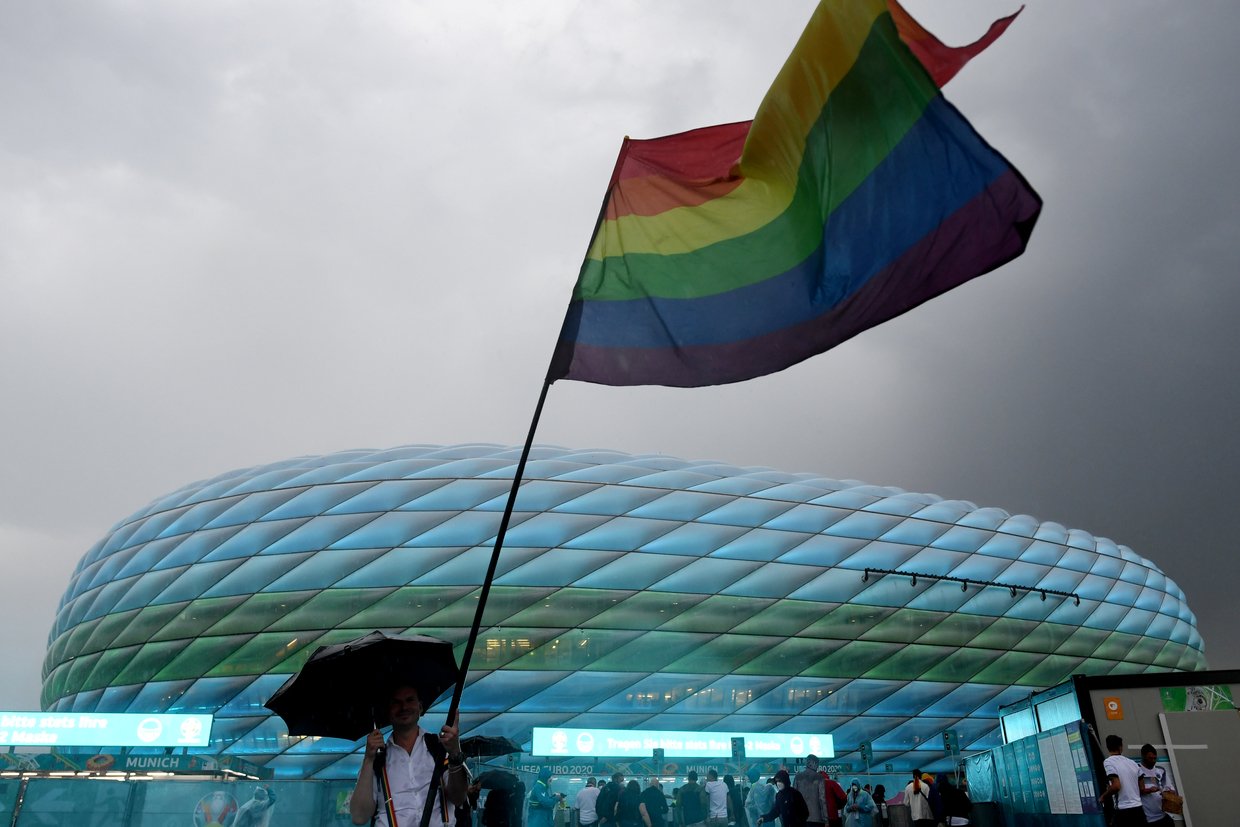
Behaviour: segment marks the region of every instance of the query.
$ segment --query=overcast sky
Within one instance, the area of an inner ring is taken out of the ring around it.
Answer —
[[[47,631],[73,565],[111,525],[162,493],[222,471],[304,454],[415,443],[522,442],[620,141],[749,118],[813,9],[814,0],[539,0],[195,2],[190,0],[0,3],[0,549],[1,710],[36,708]],[[1239,217],[1240,7],[1232,0],[1032,1],[1008,33],[945,88],[948,98],[1023,172],[1046,202],[1025,257],[821,356],[768,378],[711,389],[606,388],[562,381],[552,388],[537,440],[813,472],[969,500],[1108,536],[1154,561],[1186,590],[1214,668],[1240,668],[1234,604],[1240,571],[1233,503],[1240,464],[1236,232]],[[908,0],[907,7],[949,44],[966,43],[1019,5],[1015,0]]]

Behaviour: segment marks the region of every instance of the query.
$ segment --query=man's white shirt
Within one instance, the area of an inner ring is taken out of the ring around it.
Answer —
[[[386,751],[386,762],[388,778],[399,827],[420,824],[430,781],[434,768],[434,760],[427,748],[423,735],[419,734],[412,751],[408,753],[389,739]],[[436,798],[429,827],[453,827],[455,808],[449,803],[447,823],[442,820],[443,793]],[[376,771],[375,786],[375,797],[377,804],[376,827],[388,827],[387,807],[382,795],[378,771]]]
[[[1104,761],[1104,767],[1107,777],[1118,776],[1120,783],[1120,790],[1116,796],[1115,801],[1117,809],[1123,810],[1142,806],[1138,784],[1138,767],[1137,763],[1122,755],[1110,755]]]
[[[579,791],[575,800],[575,806],[578,811],[578,819],[580,824],[592,824],[598,820],[596,804],[600,791],[600,787],[586,787]]]

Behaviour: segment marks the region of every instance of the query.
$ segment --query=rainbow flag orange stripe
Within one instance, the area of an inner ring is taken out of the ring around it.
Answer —
[[[695,386],[740,381],[784,369],[999,266],[1024,251],[1042,202],[1017,171],[985,142],[943,97],[922,63],[903,42],[895,20],[905,12],[882,0],[823,0],[751,122],[716,126],[651,140],[624,140],[602,214],[577,282],[548,376],[617,385],[648,384]],[[937,55],[951,59],[951,51],[936,42]]]

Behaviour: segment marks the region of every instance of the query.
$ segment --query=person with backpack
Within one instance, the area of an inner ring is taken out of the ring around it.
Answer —
[[[622,772],[617,772],[612,775],[611,781],[604,785],[598,796],[595,805],[599,827],[617,827],[617,818],[616,813],[621,793],[624,787],[624,776]]]
[[[793,786],[786,770],[782,769],[776,773],[773,780],[777,791],[773,808],[757,820],[757,827],[776,818],[780,819],[782,827],[806,827],[809,811],[804,798]]]
[[[377,728],[367,736],[363,758],[350,804],[350,817],[355,826],[372,822],[379,827],[392,827],[393,820],[402,826],[421,824],[424,813],[429,814],[429,827],[453,827],[455,807],[466,801],[469,777],[456,726],[445,724],[437,735],[423,732],[419,725],[425,704],[414,686],[398,685],[387,692],[387,717],[392,726],[391,738],[386,742]],[[384,758],[379,758],[381,748],[385,749]]]
[[[698,776],[696,771],[691,770],[686,774],[687,782],[680,789],[680,803],[685,827],[704,827],[707,819],[708,811],[708,798],[705,790],[697,782]]]

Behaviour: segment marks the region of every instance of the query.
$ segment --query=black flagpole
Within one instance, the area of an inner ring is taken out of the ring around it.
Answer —
[[[468,640],[461,661],[459,675],[446,719],[449,724],[457,723],[459,706],[473,652],[482,622],[483,615],[503,544],[534,437],[551,381],[547,379],[544,383],[534,412],[528,433],[513,479],[512,485],[494,544],[488,568],[478,598],[478,604]]]
[[[493,548],[488,568],[478,598],[478,604],[460,667],[459,674],[446,719],[447,724],[458,724],[459,705],[492,583],[515,502],[549,387],[556,378],[562,378],[564,374],[559,368],[560,346],[558,342],[532,418],[527,437],[515,472],[512,485]],[[623,142],[591,236],[591,244],[605,218],[607,206],[613,189],[629,147],[630,139],[626,136]]]

